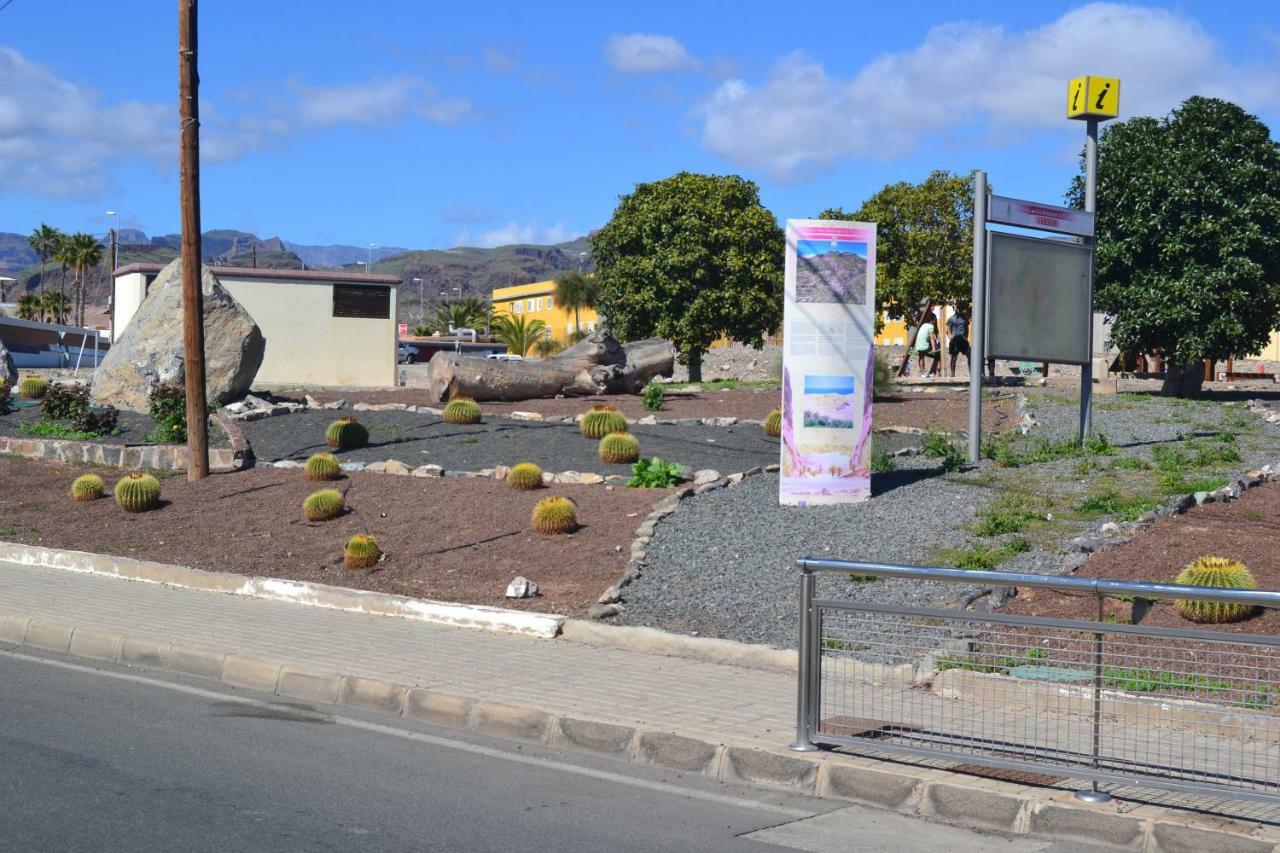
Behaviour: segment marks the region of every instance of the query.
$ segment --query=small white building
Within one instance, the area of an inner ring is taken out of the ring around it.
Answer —
[[[218,281],[254,319],[267,342],[263,361],[255,380],[255,386],[352,387],[388,387],[397,385],[397,291],[401,281],[397,276],[326,270],[300,270],[210,266]],[[113,279],[113,340],[117,340],[138,309],[163,265],[133,264],[116,269]]]

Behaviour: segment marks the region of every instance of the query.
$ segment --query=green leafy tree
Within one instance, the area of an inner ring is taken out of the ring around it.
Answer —
[[[436,316],[428,319],[415,329],[415,334],[430,335],[438,332],[443,335],[450,334],[450,329],[465,328],[483,328],[489,324],[490,306],[483,300],[472,296],[452,302],[448,302],[436,308]]]
[[[55,323],[65,323],[72,306],[70,300],[63,294],[52,291],[47,291],[38,297],[38,310],[41,316],[45,321]]]
[[[692,380],[700,380],[702,355],[721,335],[761,349],[764,335],[776,330],[781,321],[784,247],[784,235],[773,214],[760,204],[757,185],[738,176],[711,176],[684,172],[660,181],[638,184],[633,192],[622,197],[609,223],[592,237],[600,309],[614,332],[626,341],[657,335],[672,341]]]
[[[492,334],[495,339],[506,344],[510,352],[522,356],[526,355],[529,349],[540,339],[548,335],[546,324],[540,319],[530,319],[522,315],[503,314],[496,317],[492,324]]]
[[[61,271],[59,286],[59,293],[65,294],[66,274],[69,267],[73,266],[74,251],[71,244],[69,236],[59,231],[54,240],[52,258],[59,262]]]
[[[574,331],[580,331],[581,327],[579,316],[581,308],[594,309],[597,303],[598,291],[594,278],[575,272],[569,272],[556,278],[554,296],[556,304],[565,310],[572,309],[574,313]]]
[[[41,296],[35,294],[27,293],[19,297],[17,301],[17,318],[29,321],[37,321],[41,319],[43,315],[43,309]]]
[[[47,260],[56,253],[62,236],[60,231],[42,222],[32,233],[28,238],[29,247],[39,256],[41,265],[39,290],[42,294],[45,289],[45,272]]]
[[[1280,149],[1261,120],[1230,102],[1193,96],[1165,118],[1138,117],[1107,126],[1099,141],[1097,195],[1097,282],[1094,305],[1114,317],[1110,339],[1124,352],[1160,352],[1172,365],[1166,374],[1164,394],[1177,395],[1198,392],[1202,379],[1201,360],[1249,355],[1260,350],[1280,323]],[[1084,182],[1078,175],[1067,195],[1067,202],[1083,208]]]
[[[73,306],[75,321],[78,325],[83,325],[85,320],[85,302],[88,272],[102,263],[104,252],[103,248],[97,237],[91,234],[80,232],[71,236],[67,241],[68,262],[74,267],[76,275]]]
[[[876,264],[876,296],[877,328],[883,311],[893,318],[912,317],[917,305],[925,297],[952,304],[966,302],[972,292],[973,178],[936,170],[922,183],[901,182],[884,186],[852,213],[836,207],[822,212],[819,218],[874,222],[877,226]]]

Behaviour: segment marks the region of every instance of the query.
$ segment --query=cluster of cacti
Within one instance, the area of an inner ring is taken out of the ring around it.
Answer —
[[[105,489],[104,482],[98,475],[87,474],[77,478],[72,484],[71,493],[74,500],[83,502],[96,500],[103,496]]]
[[[18,390],[21,397],[31,400],[40,399],[44,397],[47,392],[49,385],[48,381],[42,377],[34,376],[28,376],[21,378],[18,384]]]
[[[601,461],[610,464],[631,464],[638,460],[640,453],[640,447],[638,439],[628,433],[622,432],[615,432],[604,436],[600,441],[598,448],[598,454]]]
[[[550,497],[537,502],[532,513],[532,527],[539,534],[562,534],[574,532],[577,528],[576,507],[572,501],[563,497]]]
[[[326,430],[325,441],[329,446],[339,450],[345,450],[363,447],[368,444],[368,430],[353,417],[343,417],[333,422]]]
[[[593,408],[584,414],[580,422],[580,431],[583,436],[592,439],[598,440],[611,433],[628,432],[628,424],[625,417],[613,406],[605,404]]]
[[[306,498],[303,504],[303,514],[311,522],[330,520],[341,515],[345,508],[344,495],[335,489],[323,489],[313,493]]]
[[[1234,589],[1257,589],[1256,581],[1244,564],[1227,558],[1205,556],[1197,559],[1185,568],[1174,580],[1178,584]],[[1253,605],[1184,599],[1175,599],[1176,610],[1185,618],[1196,623],[1222,623],[1239,621],[1253,615],[1256,609]]]
[[[506,480],[508,486],[513,489],[522,490],[530,490],[540,488],[543,482],[541,469],[535,463],[525,462],[514,466],[509,470]]]
[[[775,408],[766,418],[763,426],[765,434],[772,437],[780,437],[782,430],[782,426],[781,409]]]
[[[471,398],[458,398],[448,402],[443,411],[443,421],[451,424],[478,424],[481,420],[481,410],[478,404]]]
[[[138,513],[155,508],[159,502],[161,490],[159,481],[151,475],[140,473],[132,473],[118,481],[114,490],[115,499],[120,507],[127,512]]]
[[[335,456],[326,452],[315,454],[308,458],[305,464],[306,479],[310,481],[329,481],[341,479],[342,474],[340,464]]]
[[[370,568],[378,563],[382,555],[381,550],[373,537],[365,534],[357,534],[350,538],[344,549],[344,565],[349,569],[361,569]]]

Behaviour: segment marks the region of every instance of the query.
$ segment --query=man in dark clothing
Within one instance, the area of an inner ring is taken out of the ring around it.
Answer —
[[[953,379],[956,375],[957,356],[963,352],[967,365],[971,370],[970,355],[970,346],[967,336],[968,322],[958,309],[951,314],[946,323],[949,334],[948,350],[950,355],[950,374]]]

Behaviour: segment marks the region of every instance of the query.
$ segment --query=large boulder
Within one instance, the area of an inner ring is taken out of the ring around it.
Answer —
[[[95,372],[92,387],[92,402],[132,411],[147,412],[149,391],[155,383],[184,380],[182,264],[179,258],[164,268],[153,282],[150,292]],[[217,281],[208,267],[202,267],[203,312],[205,339],[206,394],[210,403],[221,405],[243,396],[250,388],[264,356],[266,341],[251,316]]]
[[[11,387],[16,385],[18,380],[18,374],[12,358],[10,354],[4,345],[3,341],[0,341],[0,386],[6,385]]]

